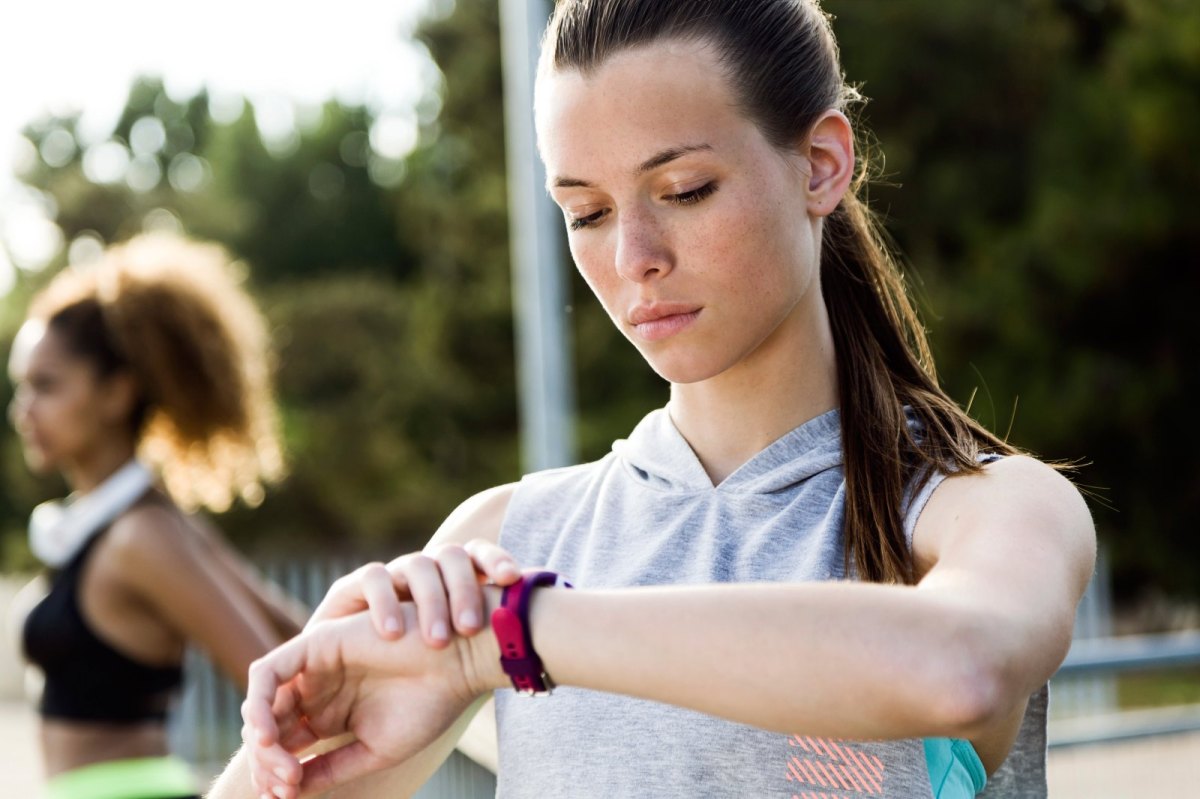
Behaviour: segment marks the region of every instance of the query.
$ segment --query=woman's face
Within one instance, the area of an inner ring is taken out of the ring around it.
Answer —
[[[754,358],[767,345],[800,333],[805,325],[790,323],[819,305],[819,221],[809,214],[811,165],[799,141],[794,152],[775,148],[738,107],[711,49],[700,44],[670,41],[620,52],[589,75],[574,70],[543,72],[537,84],[537,126],[551,194],[566,216],[570,247],[576,265],[616,325],[661,376],[674,383],[700,382]]]
[[[10,420],[21,438],[26,460],[32,470],[40,474],[63,468],[86,457],[111,436],[113,404],[110,381],[99,379],[93,365],[69,351],[59,334],[37,323],[26,323],[14,344],[9,373],[15,381],[14,397],[9,409]]]

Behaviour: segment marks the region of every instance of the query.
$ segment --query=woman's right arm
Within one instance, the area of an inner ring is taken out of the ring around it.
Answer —
[[[200,539],[211,554],[213,563],[226,577],[229,583],[240,589],[267,619],[281,639],[285,640],[300,632],[309,616],[309,609],[267,578],[227,541],[219,529],[204,516],[196,515],[189,518]]]
[[[433,634],[436,621],[453,620],[456,631],[469,634],[481,629],[485,610],[476,567],[463,548],[479,553],[475,561],[489,564],[485,569],[496,582],[511,582],[518,574],[514,566],[510,579],[505,564],[511,563],[495,545],[515,485],[509,484],[484,491],[465,501],[443,522],[422,554],[403,556],[385,567],[375,563],[338,580],[315,611],[309,624],[370,610],[374,627],[385,638],[401,638],[405,632],[405,617],[400,608],[400,595],[417,599],[422,639],[433,648],[443,648],[448,641]],[[490,697],[474,702],[451,727],[416,755],[396,766],[339,788],[329,796],[339,799],[409,796],[421,787],[457,746],[473,760],[494,771],[496,761],[494,719]],[[245,744],[213,785],[207,799],[260,799],[251,776]],[[465,611],[474,611],[480,624],[467,631],[460,625]]]
[[[147,505],[128,512],[115,522],[106,542],[114,573],[119,574],[125,590],[153,612],[174,634],[204,650],[221,672],[245,691],[249,665],[282,641],[265,615],[216,565],[210,552],[196,537],[188,522],[174,510],[156,505]]]

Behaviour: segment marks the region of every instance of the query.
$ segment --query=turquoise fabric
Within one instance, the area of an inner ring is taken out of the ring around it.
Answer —
[[[927,765],[934,799],[971,799],[984,789],[986,782],[986,771],[974,748],[968,741],[948,738],[925,738],[924,745]]]

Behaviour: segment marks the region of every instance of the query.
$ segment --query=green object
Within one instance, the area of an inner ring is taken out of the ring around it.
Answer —
[[[81,767],[53,777],[47,784],[46,799],[160,799],[193,795],[197,793],[196,781],[188,765],[178,758],[168,756],[107,761]]]
[[[947,738],[925,738],[924,743],[926,759],[934,799],[963,799],[976,796],[986,786],[986,771],[974,748],[967,740]]]

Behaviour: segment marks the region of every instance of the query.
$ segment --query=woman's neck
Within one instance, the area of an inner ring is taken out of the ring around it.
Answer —
[[[84,494],[93,490],[135,456],[136,448],[132,441],[114,441],[104,446],[100,446],[87,453],[76,458],[62,469],[64,477],[74,492]]]
[[[690,384],[673,384],[668,409],[674,423],[694,451],[715,486],[720,484],[727,476],[773,442],[810,419],[838,407],[837,371],[832,333],[823,302],[818,301],[813,312],[793,315],[751,354],[731,368],[707,380]]]

